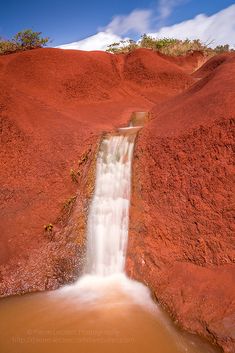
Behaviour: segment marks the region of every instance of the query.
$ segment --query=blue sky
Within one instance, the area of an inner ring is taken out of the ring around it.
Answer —
[[[158,32],[162,27],[169,26],[191,19],[201,13],[210,16],[229,6],[235,2],[231,0],[158,0],[154,1],[144,0],[121,0],[117,1],[113,0],[86,1],[72,0],[20,0],[16,1],[8,0],[1,0],[0,35],[5,38],[9,38],[17,32],[23,29],[31,28],[36,31],[41,31],[52,39],[52,46],[78,41],[106,29],[114,31],[117,35],[126,36],[130,36],[135,39],[140,35],[141,30],[145,30],[148,32]],[[136,10],[141,10],[145,11],[146,25],[140,26],[125,27],[119,31],[120,21],[114,26],[109,26],[113,19],[119,15],[126,16]]]

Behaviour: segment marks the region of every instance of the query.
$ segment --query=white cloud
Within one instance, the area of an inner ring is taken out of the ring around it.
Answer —
[[[161,28],[158,32],[148,34],[154,37],[173,37],[179,39],[195,39],[199,38],[204,42],[208,43],[212,42],[210,46],[214,46],[222,44],[229,44],[233,47],[235,47],[235,5],[232,5],[211,16],[208,16],[204,14],[198,14],[195,18],[176,24],[172,26],[166,27]]]
[[[159,0],[156,10],[150,9],[137,9],[133,10],[130,14],[126,15],[120,15],[114,16],[112,20],[105,28],[100,29],[120,35],[125,35],[131,32],[140,35],[150,31],[152,27],[153,22],[162,21],[169,17],[173,11],[174,8],[189,0]]]
[[[115,42],[119,42],[122,38],[119,36],[110,32],[99,32],[99,33],[79,41],[63,45],[57,46],[57,48],[66,49],[73,49],[90,51],[93,50],[106,50],[107,46]]]
[[[159,16],[158,16],[160,20],[163,20],[169,17],[171,14],[174,8],[180,5],[187,0],[159,0],[158,7]]]
[[[94,35],[82,40],[68,44],[62,45],[57,47],[64,49],[95,50],[105,50],[110,43],[117,42],[123,39],[123,35],[131,31],[139,34],[147,33],[154,37],[172,37],[180,39],[201,39],[204,43],[209,43],[213,41],[212,46],[223,44],[229,44],[230,46],[235,48],[235,5],[232,5],[227,8],[222,10],[214,15],[208,16],[204,14],[198,14],[195,18],[167,27],[162,27],[159,31],[150,33],[149,32],[150,23],[153,18],[153,12],[150,10],[135,10],[126,16],[115,16],[111,22],[101,31]],[[159,3],[159,18],[163,19],[169,16],[173,8],[174,7],[187,0],[161,0]]]
[[[113,17],[112,21],[104,28],[105,30],[106,31],[120,35],[124,35],[129,33],[130,32],[134,33],[141,34],[145,33],[150,30],[150,26],[151,18],[153,14],[152,10],[146,10],[148,9],[139,10],[137,9],[133,11],[128,15],[120,15]]]

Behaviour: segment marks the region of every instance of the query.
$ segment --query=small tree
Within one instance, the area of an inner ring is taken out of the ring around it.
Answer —
[[[13,38],[13,42],[16,44],[19,49],[24,50],[31,49],[40,48],[44,46],[48,43],[49,39],[48,37],[42,38],[41,37],[41,32],[34,32],[30,29],[28,29],[17,33]]]
[[[43,47],[48,43],[49,39],[48,37],[43,38],[42,36],[41,38],[41,32],[34,32],[30,29],[28,29],[17,33],[11,40],[7,40],[0,38],[0,55],[13,53],[18,51],[34,49]]]

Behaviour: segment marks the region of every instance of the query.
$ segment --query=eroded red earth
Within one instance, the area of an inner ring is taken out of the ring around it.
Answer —
[[[190,54],[186,57],[170,58],[148,50],[140,49],[126,55],[114,55],[102,52],[67,51],[58,49],[40,49],[31,51],[0,57],[1,181],[1,245],[0,249],[1,277],[0,291],[2,296],[55,288],[74,279],[80,273],[84,260],[85,224],[87,211],[94,181],[95,156],[102,133],[127,124],[132,111],[151,111],[151,121],[142,129],[137,139],[133,167],[133,186],[127,266],[129,275],[142,281],[151,287],[157,298],[181,326],[192,332],[196,332],[216,342],[227,352],[232,352],[234,345],[234,244],[232,183],[235,103],[235,54],[227,54],[213,57],[197,70],[206,60],[201,53]],[[45,231],[43,226],[52,223],[54,229]]]

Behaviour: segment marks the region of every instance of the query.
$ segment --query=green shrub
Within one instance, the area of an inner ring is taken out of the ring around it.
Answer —
[[[17,49],[17,48],[16,44],[10,41],[6,40],[0,39],[0,55],[3,54],[8,54],[16,51]]]
[[[44,38],[41,38],[41,32],[34,32],[30,29],[29,29],[17,33],[13,38],[13,42],[16,44],[19,49],[26,50],[31,49],[40,48],[44,46],[48,43],[49,39],[48,37]]]
[[[215,52],[219,53],[230,52],[228,51],[232,51],[234,50],[229,48],[231,47],[227,44],[223,45],[216,46],[215,49],[214,47]]]
[[[132,51],[137,48],[145,48],[155,50],[166,55],[175,56],[184,55],[190,52],[196,51],[200,51],[204,53],[213,55],[217,53],[233,51],[226,43],[226,45],[218,46],[214,49],[210,48],[209,45],[202,43],[199,39],[191,40],[187,39],[185,40],[181,40],[173,38],[154,38],[145,34],[144,34],[138,42],[130,40],[122,41],[114,43],[108,46],[107,51],[114,53],[127,53]]]
[[[28,29],[17,33],[11,40],[5,40],[0,38],[0,55],[13,53],[19,51],[25,50],[29,50],[39,48],[46,46],[50,38],[46,37],[45,38],[41,37],[41,32],[34,32],[30,29]]]
[[[155,39],[150,36],[147,36],[145,33],[141,38],[140,42],[139,43],[139,47],[143,48],[147,48],[156,50],[160,50],[165,47],[168,47],[175,44],[177,41],[177,39],[171,38]]]
[[[199,39],[193,40],[185,39],[187,40],[175,40],[171,43],[164,45],[160,48],[160,51],[164,54],[173,56],[184,55],[190,52],[196,51],[200,51],[206,53],[208,53],[212,51],[212,49],[208,48],[207,45],[203,44]]]

